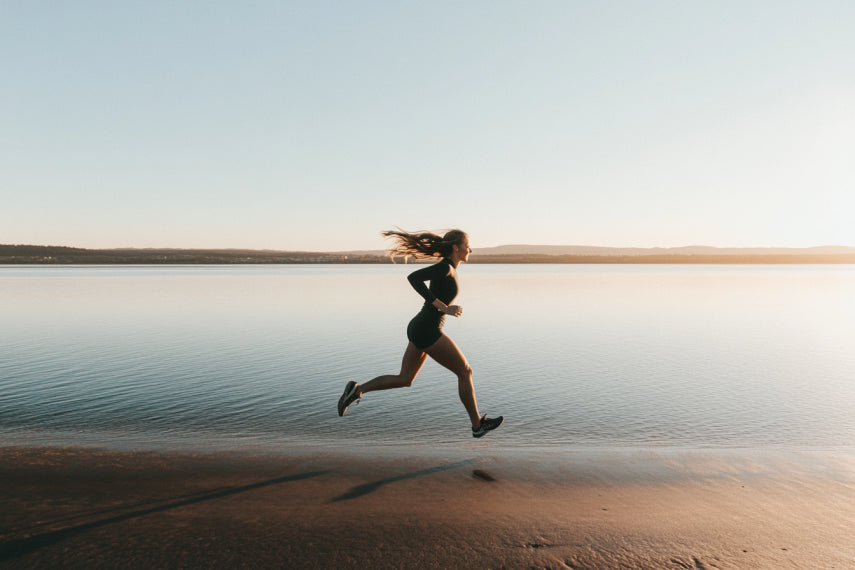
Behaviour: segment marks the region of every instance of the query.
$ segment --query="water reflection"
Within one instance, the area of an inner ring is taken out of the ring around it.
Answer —
[[[469,428],[450,373],[429,362],[413,389],[375,395],[346,418],[337,418],[335,402],[345,381],[396,371],[405,345],[404,327],[421,302],[404,280],[411,266],[364,266],[0,268],[0,340],[4,349],[0,359],[0,432],[19,438],[136,441],[151,445],[192,441],[212,441],[275,446],[284,441],[321,441],[357,437],[381,443],[462,441]],[[463,319],[449,319],[447,330],[472,362],[481,409],[508,418],[497,444],[564,443],[600,445],[851,445],[855,440],[855,393],[850,372],[855,364],[855,272],[847,266],[472,266],[461,268]]]

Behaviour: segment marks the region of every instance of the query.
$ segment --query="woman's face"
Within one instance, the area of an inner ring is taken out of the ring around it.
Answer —
[[[453,250],[454,256],[458,262],[467,262],[471,249],[469,243],[469,239],[467,235],[460,243],[453,246]]]

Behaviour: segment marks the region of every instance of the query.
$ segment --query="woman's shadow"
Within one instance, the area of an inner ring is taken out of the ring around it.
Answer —
[[[41,549],[90,530],[140,517],[206,501],[213,500],[274,485],[324,475],[327,471],[316,471],[276,478],[243,486],[225,488],[196,494],[156,506],[139,509],[129,512],[57,530],[5,542],[0,545],[0,562],[14,559],[18,557]]]
[[[347,492],[331,500],[330,503],[354,499],[366,495],[387,484],[403,480],[454,469],[470,465],[476,460],[470,459],[464,461],[430,468],[414,472],[388,478],[377,481],[356,486]]]

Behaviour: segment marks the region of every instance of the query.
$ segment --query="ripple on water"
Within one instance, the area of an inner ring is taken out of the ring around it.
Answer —
[[[93,440],[100,434],[151,442],[201,438],[224,442],[338,441],[351,440],[392,444],[431,441],[468,441],[468,420],[456,392],[456,378],[429,360],[413,388],[372,394],[341,419],[334,406],[347,379],[363,382],[379,374],[398,372],[405,344],[403,329],[415,306],[401,269],[350,272],[345,268],[316,273],[271,269],[215,268],[205,272],[136,268],[131,276],[119,268],[90,275],[84,287],[69,283],[87,272],[78,267],[66,275],[60,268],[28,290],[26,279],[2,284],[13,304],[0,309],[0,319],[15,326],[0,331],[0,432]],[[703,446],[850,445],[855,441],[855,393],[850,372],[855,364],[855,303],[850,299],[855,272],[727,268],[609,269],[574,267],[525,271],[471,265],[462,274],[468,320],[449,319],[446,329],[465,353],[474,370],[478,400],[483,412],[507,416],[499,440],[510,444],[651,445]],[[536,290],[526,314],[507,313],[504,302]]]

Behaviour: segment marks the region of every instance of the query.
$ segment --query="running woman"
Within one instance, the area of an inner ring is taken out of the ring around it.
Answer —
[[[368,392],[411,386],[428,356],[455,374],[458,379],[458,395],[469,416],[473,437],[479,438],[502,424],[503,417],[490,418],[479,413],[472,381],[472,370],[464,356],[452,339],[442,332],[445,315],[459,317],[462,313],[462,307],[450,304],[458,294],[457,269],[460,263],[467,261],[471,250],[467,234],[460,230],[451,230],[441,237],[432,233],[409,233],[401,231],[384,231],[382,235],[395,241],[395,245],[390,249],[390,255],[412,256],[416,258],[441,258],[438,262],[415,271],[408,276],[408,281],[424,300],[421,310],[410,322],[407,328],[408,344],[403,357],[400,373],[396,375],[381,375],[361,385],[354,381],[349,381],[338,403],[338,413],[342,417],[348,408]]]

